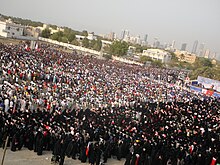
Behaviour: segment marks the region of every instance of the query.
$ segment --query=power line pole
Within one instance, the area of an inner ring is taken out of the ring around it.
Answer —
[[[7,148],[8,140],[9,140],[9,136],[7,136],[4,148],[4,151],[1,165],[5,164],[4,163],[4,160]]]

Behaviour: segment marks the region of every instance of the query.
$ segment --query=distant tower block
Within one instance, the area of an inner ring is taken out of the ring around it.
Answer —
[[[186,51],[187,43],[183,43],[181,47],[181,51]]]
[[[198,40],[196,40],[193,45],[192,52],[194,54],[196,54],[197,50],[198,42]]]

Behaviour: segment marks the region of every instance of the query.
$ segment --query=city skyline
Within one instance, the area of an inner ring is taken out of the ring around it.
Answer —
[[[5,15],[24,18],[51,24],[55,24],[59,26],[67,26],[79,31],[86,30],[100,34],[105,34],[110,32],[114,32],[120,37],[122,29],[127,29],[136,36],[140,35],[143,40],[146,34],[148,34],[147,42],[153,43],[156,36],[161,43],[171,43],[175,39],[175,47],[180,48],[182,43],[187,43],[187,50],[191,52],[195,40],[197,40],[201,43],[205,43],[205,47],[213,52],[218,52],[219,57],[220,49],[219,45],[220,41],[220,23],[218,6],[220,6],[220,1],[216,0],[209,1],[207,0],[172,0],[168,1],[158,0],[154,1],[148,0],[127,1],[123,0],[118,1],[114,0],[110,1],[96,0],[90,1],[82,0],[78,1],[76,0],[72,1],[68,0],[64,1],[54,1],[50,0],[44,1],[31,1],[25,0],[19,1],[13,0],[1,1],[0,12]]]

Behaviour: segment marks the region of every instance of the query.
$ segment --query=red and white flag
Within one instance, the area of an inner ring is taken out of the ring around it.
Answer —
[[[189,149],[190,154],[192,154],[192,153],[194,149],[194,145],[191,145]]]
[[[135,165],[138,165],[139,163],[140,155],[138,154],[136,154],[136,158]]]
[[[213,157],[210,165],[216,165],[216,158]]]
[[[90,144],[92,142],[88,142],[88,144],[86,150],[86,155],[88,158]]]
[[[38,49],[38,43],[36,43],[35,48],[37,51]]]

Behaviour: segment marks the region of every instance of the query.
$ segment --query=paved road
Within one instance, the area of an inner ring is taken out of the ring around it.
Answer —
[[[51,152],[47,151],[44,151],[42,156],[37,156],[37,154],[32,151],[26,150],[28,149],[23,149],[20,151],[13,152],[9,150],[11,149],[9,148],[8,147],[6,154],[4,165],[51,165],[50,158],[51,160]],[[65,160],[64,165],[79,165],[83,164],[78,160],[74,160],[70,158],[65,158]],[[123,165],[125,160],[124,159],[120,161],[119,161],[115,159],[108,159],[108,162],[104,165]],[[0,162],[1,164],[3,154],[3,150],[4,149],[0,148]],[[88,162],[84,164],[86,165],[90,164]]]

